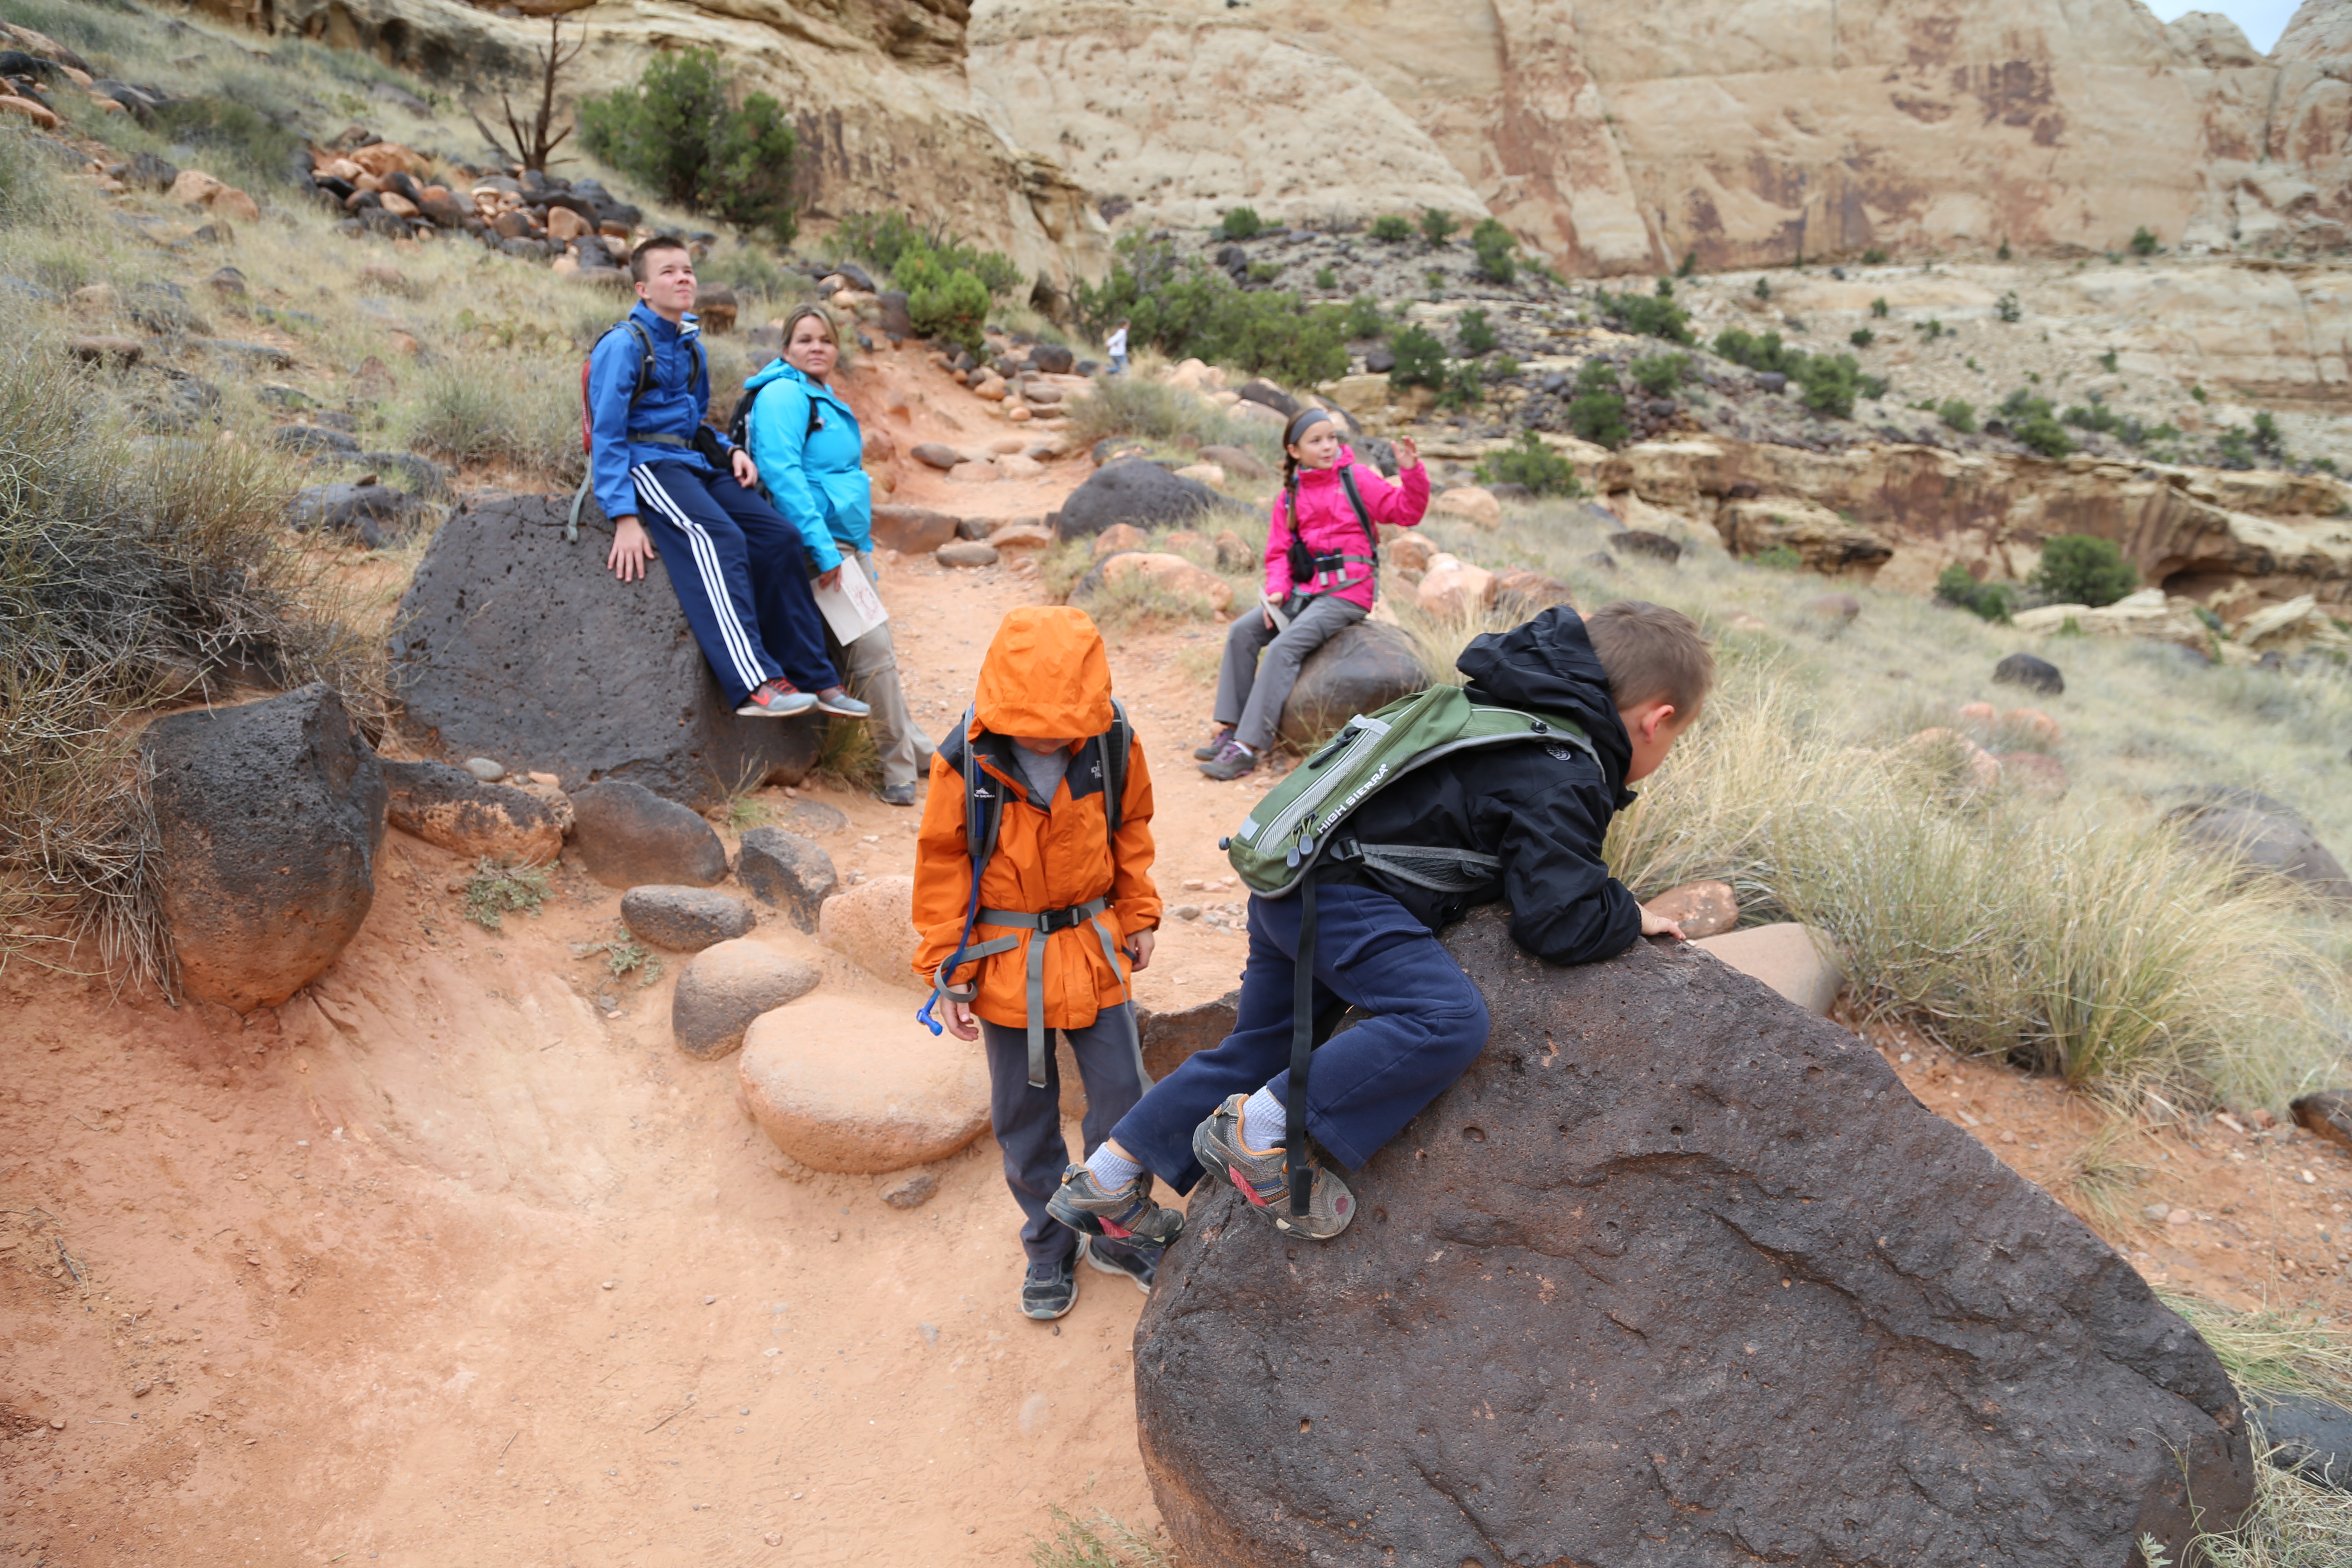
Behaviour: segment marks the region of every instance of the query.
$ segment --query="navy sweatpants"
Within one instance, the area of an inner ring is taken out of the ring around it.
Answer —
[[[1048,1052],[1045,1088],[1029,1086],[1026,1030],[980,1020],[991,1078],[992,1125],[1001,1148],[1006,1182],[1025,1216],[1021,1235],[1031,1265],[1055,1264],[1074,1251],[1077,1235],[1049,1216],[1045,1206],[1073,1159],[1061,1122],[1058,1052]],[[1131,1004],[1100,1010],[1093,1026],[1064,1031],[1086,1089],[1087,1110],[1080,1125],[1086,1151],[1090,1153],[1144,1092],[1145,1081]],[[1097,1238],[1092,1245],[1107,1253],[1129,1250],[1122,1243]]]
[[[755,492],[743,489],[730,473],[702,473],[685,462],[657,461],[631,468],[642,521],[657,550],[694,636],[733,705],[778,674],[803,691],[822,691],[843,684],[825,653],[824,623],[809,584],[799,531]]]
[[[1368,1015],[1315,1051],[1307,1085],[1307,1121],[1312,1134],[1345,1168],[1358,1167],[1465,1071],[1486,1045],[1491,1026],[1482,994],[1431,931],[1392,898],[1372,888],[1341,885],[1318,888],[1316,952],[1311,955],[1318,1015],[1339,998]],[[1109,1134],[1124,1150],[1181,1192],[1189,1192],[1202,1173],[1191,1148],[1192,1132],[1227,1096],[1265,1089],[1286,1098],[1301,901],[1296,894],[1278,900],[1252,897],[1248,910],[1249,952],[1242,981],[1235,1031],[1214,1048],[1196,1053],[1158,1083]]]

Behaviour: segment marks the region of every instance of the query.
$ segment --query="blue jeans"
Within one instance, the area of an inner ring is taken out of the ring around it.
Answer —
[[[1118,375],[1127,373],[1129,356],[1123,353],[1110,355],[1110,366],[1108,374]]]
[[[1307,1129],[1343,1167],[1358,1167],[1465,1071],[1485,1046],[1491,1026],[1482,994],[1432,932],[1391,896],[1368,887],[1340,885],[1318,889],[1318,934],[1312,962],[1317,1011],[1344,1000],[1370,1016],[1338,1034],[1315,1053],[1306,1097]],[[1216,1047],[1193,1055],[1152,1089],[1110,1131],[1119,1146],[1181,1193],[1189,1192],[1202,1173],[1190,1146],[1192,1132],[1229,1095],[1265,1089],[1286,1097],[1301,899],[1295,893],[1280,900],[1252,897],[1249,907],[1249,953],[1242,982],[1235,1031]]]
[[[1025,1216],[1020,1236],[1032,1266],[1055,1264],[1074,1252],[1078,1236],[1048,1215],[1045,1206],[1073,1159],[1061,1126],[1058,1052],[1047,1052],[1045,1088],[1029,1085],[1026,1030],[980,1020],[990,1073],[992,1125],[1001,1149],[1007,1184]],[[1112,1123],[1136,1104],[1146,1084],[1132,1006],[1124,1004],[1099,1011],[1092,1026],[1060,1031],[1069,1044],[1087,1092],[1087,1109],[1080,1126],[1087,1152],[1099,1146]],[[1093,1247],[1108,1254],[1132,1250],[1120,1243],[1097,1238]]]

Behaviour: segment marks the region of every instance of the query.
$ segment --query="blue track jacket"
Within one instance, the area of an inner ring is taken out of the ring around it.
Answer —
[[[662,460],[685,462],[702,473],[713,472],[709,462],[691,447],[633,444],[626,437],[632,430],[691,438],[708,411],[710,391],[706,366],[698,375],[698,356],[689,341],[698,334],[698,318],[690,312],[675,327],[640,301],[628,317],[646,329],[654,346],[654,373],[646,393],[631,410],[630,396],[635,386],[643,353],[637,337],[620,326],[601,338],[591,353],[588,391],[592,432],[591,461],[595,498],[608,518],[635,514],[640,510],[629,472],[635,465]],[[729,445],[723,433],[716,432],[722,449]]]
[[[776,509],[798,529],[818,573],[840,565],[843,548],[871,552],[871,483],[862,468],[862,432],[851,410],[828,388],[814,383],[779,357],[746,381],[746,389],[759,393],[747,420],[747,445]],[[819,417],[818,429],[810,430],[812,405]]]

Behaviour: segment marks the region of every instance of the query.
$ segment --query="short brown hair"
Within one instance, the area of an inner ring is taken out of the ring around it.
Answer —
[[[1716,671],[1712,649],[1699,626],[1686,616],[1666,607],[1642,601],[1618,600],[1601,606],[1585,618],[1585,629],[1608,676],[1612,701],[1621,710],[1660,699],[1671,703],[1684,720],[1696,713],[1714,684]]]
[[[691,253],[690,248],[685,241],[674,236],[657,235],[639,243],[631,252],[629,264],[632,281],[641,283],[646,280],[645,258],[650,254],[657,251],[673,249]]]

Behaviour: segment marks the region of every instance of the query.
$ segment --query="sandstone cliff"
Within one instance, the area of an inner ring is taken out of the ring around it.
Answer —
[[[815,0],[711,0],[699,4],[664,4],[655,0],[529,0],[537,16],[509,16],[449,0],[197,0],[198,9],[253,26],[373,54],[470,98],[531,69],[531,49],[546,41],[545,13],[560,11],[586,30],[587,48],[566,84],[572,92],[597,91],[635,78],[653,51],[674,47],[713,47],[745,86],[774,94],[796,117],[805,221],[819,226],[848,211],[901,207],[946,225],[1060,280],[1100,265],[1105,228],[1087,195],[1053,158],[1012,143],[973,99],[964,74],[967,0],[871,0],[855,5]],[[469,130],[458,139],[474,156],[483,153]]]
[[[1669,265],[1692,251],[1710,268],[1853,253],[2019,246],[2108,250],[2145,224],[2169,245],[2340,241],[2352,214],[2352,71],[2343,0],[2312,0],[2268,61],[2224,17],[2195,13],[2166,26],[2135,0],[2000,0],[1965,8],[1928,0],[1842,7],[1828,0],[1490,0],[1463,7],[1419,0],[1258,0],[1241,9],[1213,0],[976,0],[971,39],[972,79],[1023,144],[1055,148],[1095,193],[1162,220],[1196,224],[1238,200],[1290,219],[1435,205],[1495,213],[1570,269],[1619,273]]]

